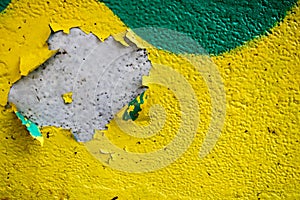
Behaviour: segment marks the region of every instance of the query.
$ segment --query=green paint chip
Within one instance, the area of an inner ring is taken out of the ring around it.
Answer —
[[[130,102],[129,102],[128,106],[123,115],[122,119],[126,121],[130,120],[130,119],[134,121],[138,118],[139,114],[139,113],[142,109],[141,110],[141,105],[144,104],[144,93],[146,92],[143,92],[136,98]],[[147,100],[147,95],[146,98]]]
[[[16,116],[21,120],[23,126],[24,125],[25,125],[31,136],[41,142],[42,146],[43,144],[43,137],[38,126],[34,123],[22,115],[20,112],[16,111],[15,112]]]

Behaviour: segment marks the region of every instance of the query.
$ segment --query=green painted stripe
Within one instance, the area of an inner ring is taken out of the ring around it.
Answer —
[[[8,5],[11,1],[12,0],[0,0],[0,12],[2,12]]]
[[[297,1],[297,0],[229,0],[185,0],[181,1],[167,0],[146,0],[142,1],[132,0],[101,0],[120,17],[123,22],[132,29],[143,27],[155,27],[171,29],[188,34],[200,44],[208,53],[216,55],[234,48],[260,35],[264,34],[280,20],[284,18],[286,11],[290,9]],[[161,48],[172,51],[176,53],[183,53],[181,50],[175,49],[162,45],[155,35],[143,31],[140,36],[155,46]],[[187,49],[185,53],[194,53],[195,49]],[[185,46],[178,39],[179,46]]]

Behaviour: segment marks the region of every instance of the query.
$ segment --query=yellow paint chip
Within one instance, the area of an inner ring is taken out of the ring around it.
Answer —
[[[58,50],[48,50],[48,48],[46,46],[45,48],[36,50],[34,50],[34,52],[24,56],[20,58],[20,71],[22,76],[26,76],[35,69],[43,63],[48,59],[54,55]]]
[[[64,101],[65,104],[69,104],[72,103],[73,99],[72,98],[72,94],[74,93],[71,92],[70,92],[63,94],[62,97]]]
[[[129,44],[125,41],[126,33],[128,32],[123,32],[121,33],[120,33],[113,35],[113,38],[117,41],[121,43],[121,44],[125,46],[129,46]]]

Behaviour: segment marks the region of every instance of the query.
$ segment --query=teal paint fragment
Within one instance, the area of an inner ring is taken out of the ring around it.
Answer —
[[[43,137],[38,126],[34,123],[22,115],[20,112],[16,111],[15,112],[16,116],[21,120],[23,126],[24,125],[25,125],[31,136],[41,142],[42,146],[43,144]]]

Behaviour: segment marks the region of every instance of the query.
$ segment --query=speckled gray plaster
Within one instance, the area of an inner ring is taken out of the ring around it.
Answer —
[[[103,130],[107,124],[119,110],[143,91],[142,82],[142,75],[148,75],[152,63],[148,60],[146,50],[137,48],[134,44],[130,43],[130,47],[125,47],[111,37],[102,42],[98,38],[92,34],[86,34],[77,28],[73,28],[68,35],[61,32],[54,33],[48,40],[50,49],[59,49],[58,53],[34,71],[14,84],[9,95],[9,101],[14,103],[21,113],[40,126],[53,126],[71,129],[78,141],[86,141],[91,140],[95,129]],[[69,92],[73,92],[73,102],[70,104],[65,104],[63,100],[62,95]]]

